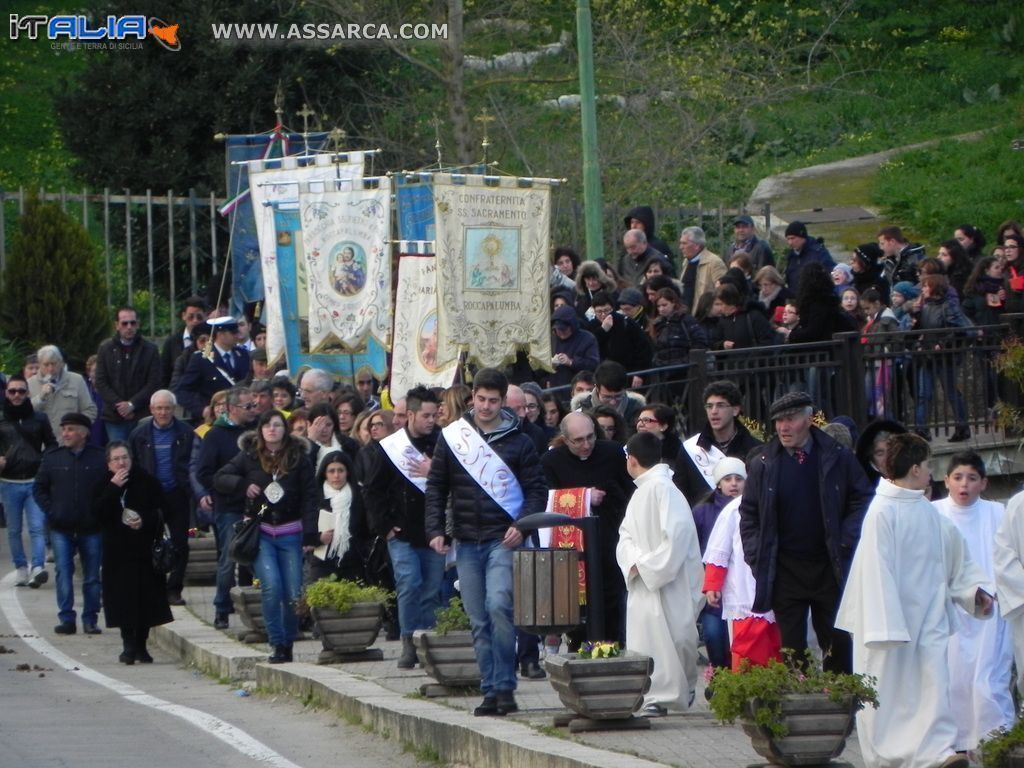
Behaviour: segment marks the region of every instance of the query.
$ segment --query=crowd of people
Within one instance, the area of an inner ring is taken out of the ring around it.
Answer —
[[[796,221],[785,230],[790,250],[783,271],[747,216],[737,217],[725,260],[708,250],[703,230],[688,226],[678,238],[683,267],[654,235],[653,212],[641,206],[627,217],[620,263],[582,262],[570,249],[557,249],[552,274],[552,371],[477,369],[468,384],[385,393],[368,370],[342,384],[320,368],[291,373],[269,367],[258,326],[228,315],[209,319],[204,301],[190,297],[180,311],[183,328],[158,347],[140,335],[136,310],[119,307],[112,332],[80,375],[69,371],[58,346],[43,346],[19,372],[6,376],[0,432],[0,482],[17,585],[37,589],[47,581],[46,546],[55,560],[59,634],[75,634],[74,555],[83,567],[81,630],[98,634],[99,613],[123,635],[122,663],[152,662],[146,646],[150,628],[169,621],[182,596],[190,527],[213,530],[218,546],[214,626],[230,627],[230,587],[259,579],[272,663],[292,662],[303,586],[322,576],[394,583],[397,607],[390,631],[401,641],[400,670],[416,667],[415,630],[429,628],[455,578],[471,623],[483,697],[475,714],[495,717],[515,711],[518,679],[541,679],[540,645],[557,652],[564,638],[529,635],[513,625],[512,552],[537,536],[516,522],[547,507],[549,490],[587,488],[604,569],[602,602],[607,638],[656,658],[642,713],[653,718],[693,705],[700,634],[714,669],[766,663],[785,648],[802,657],[811,623],[826,669],[878,675],[880,711],[863,713],[859,733],[869,764],[958,765],[982,736],[1014,720],[1009,696],[1013,641],[1008,627],[1024,599],[1003,601],[992,622],[993,596],[1024,594],[1019,516],[979,497],[985,489],[985,464],[971,451],[954,455],[945,477],[950,497],[932,506],[928,443],[909,425],[878,418],[861,435],[850,417],[816,427],[814,393],[787,391],[770,404],[771,437],[755,435],[740,420],[744,394],[733,381],[715,380],[702,392],[703,413],[688,415],[701,429],[682,435],[676,409],[636,391],[652,381],[651,367],[682,363],[692,347],[727,349],[828,338],[836,331],[979,324],[1017,308],[1024,286],[1016,265],[1024,237],[1015,221],[1000,227],[998,254],[987,256],[980,232],[966,225],[931,259],[889,226],[842,266]],[[260,553],[250,567],[233,562],[228,545],[239,521],[258,518]],[[151,549],[167,533],[181,557],[167,573],[154,562]],[[918,410],[939,373],[918,369]],[[367,565],[385,550],[387,576]],[[572,651],[585,634],[572,632],[564,640]],[[903,690],[923,693],[907,704]]]

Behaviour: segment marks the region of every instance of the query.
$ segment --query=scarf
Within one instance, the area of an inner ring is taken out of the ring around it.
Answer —
[[[331,511],[334,516],[334,525],[332,541],[328,547],[325,560],[341,559],[348,550],[350,539],[350,531],[349,526],[353,492],[351,486],[347,483],[341,490],[336,490],[324,481],[323,488],[324,498],[330,501]]]
[[[775,299],[777,295],[781,292],[782,287],[775,285],[769,292],[761,291],[759,293],[759,302],[767,309]]]

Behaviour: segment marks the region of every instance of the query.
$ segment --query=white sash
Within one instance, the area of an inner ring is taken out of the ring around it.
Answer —
[[[705,450],[697,444],[700,433],[683,442],[683,448],[706,482],[711,490],[716,486],[713,476],[714,465],[727,456],[713,444],[709,450]]]
[[[426,456],[416,449],[412,444],[404,427],[379,441],[381,447],[395,467],[408,481],[418,488],[420,492],[425,493],[427,482],[426,477],[416,477],[411,474],[412,466],[424,460]]]
[[[442,434],[455,457],[471,477],[487,494],[496,503],[515,521],[522,513],[524,498],[521,486],[511,470],[496,452],[492,450],[475,429],[464,419],[460,418],[443,429]]]

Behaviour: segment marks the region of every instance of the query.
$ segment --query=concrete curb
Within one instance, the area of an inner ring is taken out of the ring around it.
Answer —
[[[347,720],[358,721],[380,735],[419,747],[430,746],[441,762],[485,768],[668,768],[664,764],[545,735],[513,718],[477,718],[467,712],[388,690],[380,685],[332,667],[301,663],[268,665],[265,653],[256,653],[201,621],[186,609],[175,608],[175,622],[152,629],[152,639],[182,662],[221,678],[254,680],[262,690],[286,693],[304,701],[312,701],[336,711]]]

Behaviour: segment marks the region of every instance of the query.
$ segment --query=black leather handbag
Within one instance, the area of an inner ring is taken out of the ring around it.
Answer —
[[[234,527],[234,533],[229,545],[228,553],[230,558],[241,565],[249,566],[253,564],[258,556],[260,544],[260,525],[266,508],[264,505],[256,515],[237,522]]]
[[[161,530],[152,545],[152,562],[154,570],[159,573],[166,574],[174,570],[180,564],[180,555],[171,538],[169,530],[163,521],[162,512],[159,517]]]

